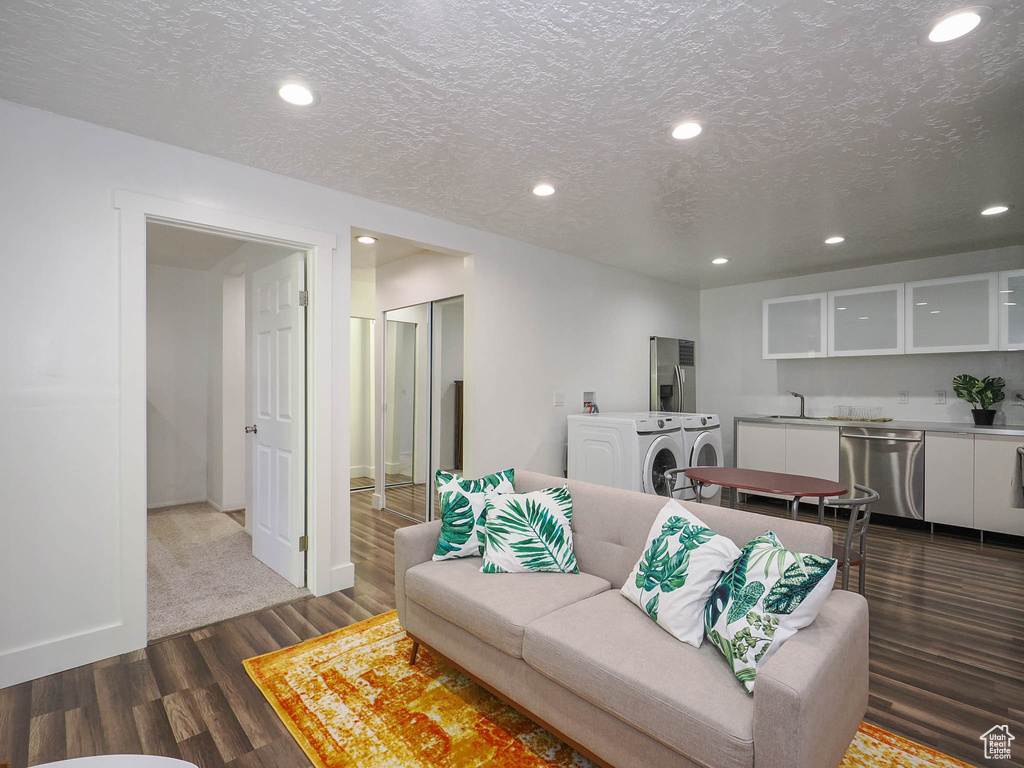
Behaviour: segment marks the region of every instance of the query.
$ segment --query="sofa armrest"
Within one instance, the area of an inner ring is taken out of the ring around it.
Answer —
[[[395,572],[395,600],[400,623],[405,626],[406,596],[404,582],[406,571],[415,566],[431,560],[437,544],[441,527],[441,520],[396,529],[394,538]]]
[[[757,676],[754,688],[754,717],[753,721],[755,768],[832,768],[838,766],[860,725],[868,704],[868,604],[860,594],[835,589],[831,594],[815,621],[792,637],[769,659]]]

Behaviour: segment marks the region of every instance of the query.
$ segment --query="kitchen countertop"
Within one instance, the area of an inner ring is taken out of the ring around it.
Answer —
[[[895,420],[887,422],[878,422],[816,418],[776,418],[766,415],[735,416],[735,421],[788,424],[816,426],[841,427],[859,427],[881,429],[893,429],[1000,435],[1024,436],[1024,425],[998,424],[987,426],[979,426],[972,423],[957,423]]]

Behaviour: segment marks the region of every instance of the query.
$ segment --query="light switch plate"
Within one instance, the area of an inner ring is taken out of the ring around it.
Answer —
[[[935,404],[940,405],[946,405],[946,390],[936,390],[935,395],[936,395]]]
[[[554,406],[558,407],[560,406],[564,406],[565,402],[565,393],[557,390],[554,394]]]
[[[901,390],[899,394],[898,404],[909,404],[909,391],[905,390]]]

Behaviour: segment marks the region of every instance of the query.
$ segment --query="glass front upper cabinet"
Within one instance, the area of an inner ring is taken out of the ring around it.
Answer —
[[[814,358],[827,356],[827,293],[763,300],[763,359]]]
[[[906,353],[928,353],[997,350],[999,341],[997,302],[998,292],[998,272],[908,283],[905,284],[906,326]]]
[[[1011,271],[999,272],[998,310],[1000,323],[1000,349],[1011,351],[1024,351],[1024,269]]]
[[[893,284],[881,286],[832,292],[828,293],[830,323],[828,338],[828,356],[843,356],[904,354],[904,284]]]

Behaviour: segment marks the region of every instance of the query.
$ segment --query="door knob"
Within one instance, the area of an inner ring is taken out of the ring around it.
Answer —
[[[247,426],[245,427],[245,431],[247,434],[250,433],[256,434],[258,431],[256,424],[252,426]]]

